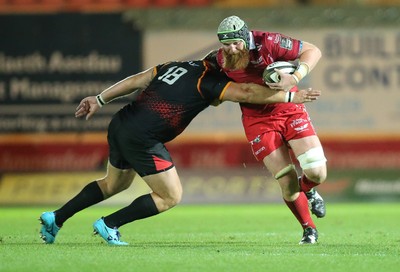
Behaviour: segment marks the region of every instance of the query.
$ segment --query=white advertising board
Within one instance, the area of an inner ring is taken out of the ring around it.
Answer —
[[[308,104],[307,108],[320,135],[328,137],[344,136],[349,137],[372,137],[389,136],[400,137],[400,30],[395,28],[381,28],[374,29],[359,28],[355,29],[315,29],[295,31],[289,30],[279,32],[317,45],[322,50],[323,55],[316,68],[301,83],[301,87],[311,87],[322,90],[322,96],[316,103]],[[146,32],[144,39],[144,63],[146,67],[170,60],[184,60],[200,58],[213,48],[217,48],[219,44],[215,33],[211,31],[169,31],[167,32]],[[210,108],[203,113],[191,124],[187,133],[199,134],[222,133],[243,133],[240,120],[240,110],[238,106],[232,103],[225,103],[217,108]]]

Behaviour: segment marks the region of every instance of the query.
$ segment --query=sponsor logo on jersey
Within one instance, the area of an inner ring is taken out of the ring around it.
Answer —
[[[265,146],[262,147],[256,151],[255,152],[254,154],[257,156],[258,155],[267,148],[263,147]]]
[[[291,50],[293,46],[293,43],[291,39],[286,37],[282,37],[280,41],[280,47],[288,50]]]
[[[307,130],[308,126],[308,124],[305,124],[302,126],[294,128],[294,130],[298,131],[299,132]]]
[[[250,141],[250,144],[253,145],[256,143],[260,143],[261,142],[260,135],[258,135],[254,140]]]
[[[290,125],[295,131],[300,132],[308,130],[309,124],[308,120],[300,118],[300,119],[293,120]]]

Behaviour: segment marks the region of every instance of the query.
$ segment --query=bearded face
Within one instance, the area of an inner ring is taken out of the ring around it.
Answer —
[[[231,70],[241,70],[245,69],[248,65],[250,60],[249,53],[249,51],[245,49],[241,49],[241,50],[238,49],[234,54],[230,54],[225,50],[222,51],[223,55],[223,68]]]

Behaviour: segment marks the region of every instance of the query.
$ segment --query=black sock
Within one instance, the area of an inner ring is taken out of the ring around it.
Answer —
[[[148,194],[139,197],[132,202],[129,206],[125,207],[108,216],[104,217],[104,221],[107,226],[112,228],[116,227],[118,228],[123,225],[131,222],[137,220],[153,216],[159,213],[159,212],[153,199],[150,194]]]
[[[56,217],[55,221],[57,226],[61,227],[65,221],[71,217],[76,213],[88,207],[100,202],[104,200],[104,197],[102,192],[96,181],[93,181],[85,186],[80,193],[78,193],[75,197],[70,200],[63,206],[59,209],[55,211]]]

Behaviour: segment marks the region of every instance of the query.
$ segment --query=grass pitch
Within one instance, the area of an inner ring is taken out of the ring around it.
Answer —
[[[120,228],[123,241],[130,242],[129,246],[123,247],[107,246],[99,236],[92,236],[92,223],[100,217],[114,211],[115,207],[96,206],[79,213],[69,220],[60,231],[55,244],[51,245],[42,244],[39,235],[40,224],[37,219],[42,211],[55,209],[52,207],[0,207],[0,271],[109,271],[230,271],[280,271],[291,272],[316,271],[321,272],[337,271],[356,272],[373,271],[400,271],[400,203],[350,204],[328,204],[326,218],[315,220],[320,234],[319,243],[315,245],[298,245],[302,232],[300,227],[284,204],[246,205],[206,205],[200,206],[182,205],[158,216],[131,223]]]

